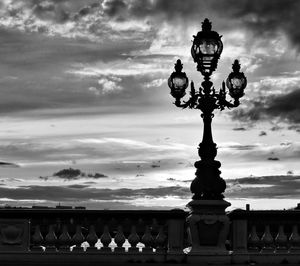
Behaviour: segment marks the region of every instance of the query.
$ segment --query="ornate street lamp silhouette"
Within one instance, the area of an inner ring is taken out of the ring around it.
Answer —
[[[201,252],[201,246],[212,246],[213,252],[224,252],[225,248],[225,241],[229,226],[229,221],[225,214],[225,208],[231,204],[223,199],[226,187],[226,183],[220,176],[219,170],[221,163],[215,160],[217,153],[217,148],[212,136],[211,125],[214,110],[218,109],[233,108],[239,106],[239,100],[244,94],[244,90],[247,84],[247,80],[244,74],[240,70],[239,60],[235,60],[232,66],[232,71],[227,78],[226,83],[230,96],[233,98],[233,102],[227,101],[226,96],[227,93],[224,80],[220,91],[216,92],[210,79],[211,74],[216,70],[219,59],[223,49],[223,44],[221,40],[221,36],[216,32],[212,30],[211,22],[206,18],[202,24],[202,31],[198,32],[193,41],[191,49],[191,53],[195,63],[197,63],[197,70],[203,75],[204,80],[197,91],[192,80],[189,100],[181,102],[181,100],[185,95],[189,82],[187,76],[182,70],[183,66],[179,58],[175,65],[175,70],[171,75],[168,81],[168,84],[171,90],[171,94],[175,99],[175,106],[183,108],[199,109],[204,122],[203,137],[202,141],[199,146],[198,153],[201,159],[195,163],[196,170],[195,177],[191,184],[190,189],[193,194],[192,201],[187,205],[191,210],[190,216],[186,219],[189,223],[189,229],[193,252]],[[208,224],[206,220],[211,220]],[[216,238],[212,241],[213,236]],[[211,245],[214,241],[215,245]]]
[[[198,151],[201,160],[195,163],[196,170],[196,177],[191,184],[191,192],[194,194],[193,199],[197,200],[202,199],[207,199],[211,200],[224,198],[223,193],[226,187],[226,183],[220,176],[220,171],[218,170],[221,165],[219,161],[214,160],[217,154],[217,149],[212,137],[211,124],[213,116],[213,110],[218,109],[223,110],[227,107],[228,108],[238,107],[239,103],[239,99],[244,95],[244,90],[247,84],[246,76],[240,70],[240,64],[236,59],[232,66],[233,72],[230,73],[226,81],[226,85],[229,90],[229,95],[234,99],[233,103],[226,100],[226,93],[225,82],[222,83],[222,87],[218,93],[214,89],[213,84],[210,80],[210,76],[216,68],[223,48],[221,37],[217,32],[211,30],[211,22],[206,18],[202,24],[202,31],[198,32],[193,41],[191,49],[191,53],[195,63],[197,63],[197,69],[203,75],[204,79],[198,91],[195,90],[193,80],[191,83],[190,97],[187,101],[181,102],[182,97],[187,93],[185,91],[188,86],[188,79],[186,75],[182,70],[183,66],[179,58],[175,65],[175,72],[172,73],[168,81],[168,84],[171,90],[171,94],[175,99],[175,106],[183,108],[199,109],[202,113],[201,115],[204,123],[203,138]]]

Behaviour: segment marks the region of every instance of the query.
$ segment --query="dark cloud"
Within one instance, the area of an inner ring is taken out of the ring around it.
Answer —
[[[87,181],[83,183],[86,184],[88,186],[97,184],[97,182],[93,181]]]
[[[109,177],[101,173],[97,173],[93,174],[89,173],[86,173],[78,169],[68,168],[70,169],[63,169],[57,172],[56,172],[51,176],[56,177],[57,177],[67,181],[77,180],[81,178],[88,178],[97,179],[101,178],[105,178]],[[52,177],[48,176],[40,176],[39,178],[46,181],[50,179]]]
[[[292,91],[286,94],[275,95],[266,97],[264,99],[260,99],[252,101],[252,105],[249,109],[241,108],[233,110],[232,114],[234,119],[238,119],[244,121],[253,122],[266,119],[267,120],[278,118],[284,121],[294,124],[300,124],[300,104],[299,106],[300,98],[300,89],[297,88]],[[273,130],[277,130],[278,128],[273,127]]]
[[[55,21],[59,23],[63,23],[68,20],[69,20],[70,14],[65,10],[61,7],[50,2],[38,2],[33,6],[32,10],[35,15],[39,18],[43,20],[46,20]]]
[[[16,182],[21,183],[19,182],[23,183],[24,181],[24,180],[16,178],[11,178],[13,177],[10,178],[0,179],[0,182],[5,182],[3,183],[12,182]]]
[[[63,169],[53,174],[53,176],[56,176],[63,179],[70,180],[77,179],[81,176],[84,176],[84,172],[83,174],[79,169],[68,168],[70,169]]]
[[[232,129],[235,131],[246,131],[246,128],[242,127],[237,127]]]
[[[120,0],[109,0],[107,1],[103,1],[102,6],[103,7],[103,11],[109,16],[118,16],[119,19],[122,18],[123,12],[126,11],[127,7],[126,3],[124,1]]]
[[[88,0],[84,1],[76,0],[68,1],[70,0],[15,0],[15,5],[6,6],[8,14],[12,17],[18,17],[22,16],[23,12],[26,11],[31,13],[41,20],[59,23],[64,23],[73,19],[77,19],[90,13],[96,8],[100,6],[100,3],[96,0]],[[5,8],[5,4],[1,6]]]
[[[177,197],[183,199],[190,198],[191,193],[188,187],[176,186],[136,189],[131,189],[125,188],[115,189],[93,188],[86,185],[77,184],[68,186],[23,186],[13,189],[5,187],[0,187],[1,197],[16,200],[43,200],[47,202],[53,202],[53,198],[57,202],[62,202],[70,204],[74,202],[79,202],[100,201],[127,201],[129,205],[136,199],[146,199],[165,197]],[[283,176],[273,176],[251,177],[236,179],[230,179],[226,181],[227,183],[226,197],[230,200],[230,198],[299,198],[299,188],[300,176],[290,175]]]
[[[271,176],[253,177],[249,177],[238,179],[233,179],[227,180],[227,187],[226,196],[229,198],[284,198],[299,198],[299,189],[300,176],[294,175],[285,175],[283,176]]]
[[[107,15],[118,18],[126,14],[128,17],[163,16],[168,19],[187,21],[198,19],[203,20],[207,15],[213,20],[219,20],[225,23],[219,23],[221,27],[229,29],[234,24],[238,24],[252,31],[256,34],[268,36],[269,35],[277,34],[277,32],[282,31],[286,33],[292,43],[300,45],[300,31],[298,26],[300,22],[300,2],[293,0],[285,0],[287,1],[275,0],[271,1],[267,0],[242,0],[238,1],[232,0],[215,0],[207,1],[191,0],[187,1],[175,0],[160,0],[152,1],[148,0],[142,1],[136,0],[128,2],[120,0],[105,0],[102,4]]]
[[[268,160],[272,161],[276,161],[281,160],[277,157],[269,157]]]
[[[270,103],[268,107],[267,107],[265,111],[267,115],[274,116],[278,116],[282,118],[287,119],[292,122],[296,123],[300,123],[300,104],[299,106],[300,98],[300,88],[298,88],[293,91],[287,94],[278,96],[273,99],[270,99]]]
[[[277,125],[274,126],[269,129],[272,131],[278,131],[283,129],[285,128]]]
[[[159,105],[164,99],[158,90],[141,90],[145,85],[153,80],[153,75],[142,74],[140,79],[134,75],[122,78],[117,87],[123,88],[121,97],[117,94],[104,95],[98,81],[106,75],[93,76],[72,74],[67,70],[82,70],[85,66],[99,61],[107,63],[116,60],[124,61],[133,59],[128,55],[132,52],[148,50],[158,28],[149,30],[145,34],[137,35],[133,32],[128,32],[124,35],[115,35],[123,41],[107,42],[103,41],[115,34],[111,28],[105,30],[101,28],[105,22],[100,11],[98,17],[100,23],[95,22],[89,30],[93,37],[98,36],[101,40],[101,44],[81,39],[50,37],[40,34],[33,34],[0,29],[0,54],[1,58],[0,69],[3,77],[16,76],[14,80],[4,78],[0,80],[0,86],[2,93],[0,101],[0,112],[4,113],[31,110],[65,108],[84,106],[130,106],[135,105],[142,106]],[[219,23],[219,17],[231,18],[228,22],[228,27],[232,26],[233,18],[239,18],[236,28],[242,23],[247,24],[249,19],[246,11],[249,5],[249,14],[260,14],[259,6],[263,5],[262,10],[269,10],[269,5],[275,16],[279,5],[277,0],[274,7],[264,0],[260,5],[254,1],[252,7],[248,1],[241,1],[237,3],[232,1],[169,1],[123,1],[119,0],[103,1],[102,5],[96,1],[91,1],[83,3],[79,1],[53,1],[20,1],[28,8],[34,9],[35,14],[42,20],[56,20],[63,24],[64,19],[69,19],[77,14],[77,18],[85,16],[90,13],[102,8],[106,15],[111,17],[120,16],[125,16],[128,21],[135,17],[144,18],[148,15],[154,17],[154,24],[168,18],[197,19],[206,16],[205,9],[213,15],[219,12],[221,16],[216,16],[216,23],[222,27],[227,23]],[[149,66],[155,58],[162,59],[162,55],[151,55],[150,59],[140,57],[132,63],[144,63]],[[283,6],[283,10],[292,8],[291,2]],[[138,38],[137,42],[124,40],[129,36],[133,39]],[[39,25],[41,31],[46,30],[45,26]],[[68,18],[63,16],[63,12],[70,14]],[[156,79],[158,80],[162,78],[161,72]],[[26,93],[19,93],[21,87]],[[157,15],[167,16],[159,19]],[[107,82],[113,82],[107,76]],[[265,19],[268,20],[268,11]],[[77,28],[69,31],[79,30]],[[83,21],[84,25],[89,24]],[[227,4],[228,8],[224,9]]]
[[[154,1],[148,0],[141,1],[137,0],[131,1],[130,2],[121,0],[104,0],[102,4],[105,13],[110,16],[117,17],[121,15],[127,14],[128,16],[143,17],[145,16],[164,15],[171,20],[175,15],[178,18],[190,17],[193,16],[200,11],[202,13],[201,7],[209,7],[205,1],[189,0],[191,1],[169,0],[166,1],[162,0],[158,0]]]
[[[252,145],[248,144],[250,145],[244,145],[239,144],[235,145],[230,145],[227,147],[225,147],[233,150],[247,151],[256,149],[259,146],[257,145]]]
[[[300,132],[300,125],[299,124],[297,125],[292,125],[288,126],[288,130],[296,130],[294,131]]]
[[[292,142],[284,142],[280,143],[280,146],[288,146],[292,145]]]
[[[259,136],[266,136],[268,134],[264,131],[261,131],[259,134]]]
[[[88,15],[95,11],[95,9],[99,7],[100,5],[100,3],[98,2],[94,3],[93,3],[89,5],[82,7],[77,13],[73,14],[73,19],[76,20],[80,19],[80,18]]]
[[[68,188],[83,189],[89,187],[89,185],[75,184],[73,185],[69,185]]]
[[[152,18],[153,22],[158,26],[165,20],[177,21],[181,23],[190,22],[199,20],[199,24],[205,17],[209,17],[217,24],[220,29],[227,30],[232,29],[232,26],[245,28],[254,33],[254,36],[266,36],[275,35],[280,32],[285,32],[290,41],[298,47],[300,43],[300,32],[297,26],[300,22],[299,14],[300,12],[300,2],[293,0],[275,0],[271,1],[267,0],[242,0],[238,1],[230,0],[191,0],[187,1],[175,0],[134,0],[130,1],[118,0],[104,0],[101,4],[95,0],[84,1],[74,0],[66,0],[60,1],[52,0],[46,1],[28,0],[17,0],[18,8],[7,7],[7,13],[12,17],[16,17],[22,15],[23,10],[27,9],[35,15],[38,19],[52,21],[59,23],[63,23],[72,20],[77,21],[93,12],[98,12],[100,19],[102,11],[106,16],[120,21],[124,20]]]
[[[19,165],[14,163],[6,162],[0,162],[0,167],[19,167]]]
[[[228,183],[248,184],[267,185],[275,185],[279,183],[283,183],[284,184],[287,182],[296,182],[300,181],[300,176],[295,175],[289,176],[291,175],[284,176],[286,175],[279,175],[277,176],[253,176],[235,179],[229,179],[225,181]]]
[[[94,174],[87,174],[87,176],[93,178],[97,179],[100,178],[104,178],[109,177],[101,173],[96,173]]]
[[[298,15],[300,11],[300,4],[298,1],[290,0],[285,1],[277,0],[273,1],[263,0],[248,0],[246,1],[239,1],[240,4],[234,12],[235,17],[238,19],[243,19],[246,26],[258,33],[263,35],[272,34],[277,31],[281,31],[285,32],[291,41],[298,46],[300,45],[300,29],[295,25],[298,25],[300,21],[300,17]]]
[[[72,186],[21,186],[21,187],[12,189],[8,188],[0,188],[1,197],[6,198],[17,200],[25,199],[30,200],[42,200],[51,201],[54,199],[57,201],[70,201],[93,200],[131,200],[137,198],[151,197],[149,198],[172,196],[187,197],[190,193],[188,188],[178,186],[166,187],[151,188],[137,189],[129,189],[125,188],[117,189],[100,189],[85,187],[85,185],[74,185]]]

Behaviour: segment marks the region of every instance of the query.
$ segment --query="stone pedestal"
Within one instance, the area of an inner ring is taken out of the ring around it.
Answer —
[[[225,245],[226,238],[228,234],[229,228],[229,219],[225,214],[225,209],[231,205],[230,203],[224,200],[193,200],[186,205],[191,209],[189,216],[187,217],[189,238],[191,243],[191,249],[188,255],[227,255],[228,251],[226,250]]]

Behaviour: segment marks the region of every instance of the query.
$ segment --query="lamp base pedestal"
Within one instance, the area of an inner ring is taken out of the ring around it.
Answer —
[[[191,209],[189,216],[187,217],[188,227],[188,231],[189,239],[191,243],[191,249],[188,255],[205,255],[203,254],[210,255],[227,255],[228,253],[225,246],[226,239],[229,231],[229,226],[230,222],[228,218],[225,213],[225,209],[231,205],[230,203],[224,200],[193,200],[186,205]]]

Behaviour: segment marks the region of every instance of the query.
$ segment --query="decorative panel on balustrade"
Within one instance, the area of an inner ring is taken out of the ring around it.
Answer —
[[[154,218],[150,220],[144,220],[141,218],[137,220],[133,220],[126,218],[121,221],[112,218],[108,220],[99,218],[93,221],[69,219],[67,220],[58,219],[54,220],[38,221],[33,220],[31,227],[34,231],[31,237],[30,249],[33,251],[65,251],[79,252],[88,251],[119,252],[131,251],[154,252],[165,252],[167,249],[167,225],[165,220],[158,220]]]
[[[30,221],[30,238],[27,234],[28,252],[57,253],[65,252],[76,253],[80,252],[89,253],[93,252],[118,254],[127,253],[160,254],[171,253],[183,253],[185,234],[185,221],[186,213],[180,210],[166,211],[108,211],[72,210],[38,210],[28,209],[26,210],[1,210],[2,216],[11,219],[18,220],[17,218]]]
[[[236,210],[229,214],[233,225],[236,224],[235,232],[236,231],[242,232],[239,227],[244,223],[248,226],[245,233],[247,234],[245,246],[248,252],[255,253],[276,253],[280,254],[289,253],[300,253],[300,238],[299,234],[300,222],[300,211],[296,210],[270,211],[250,211]],[[242,242],[240,246],[243,246]]]

